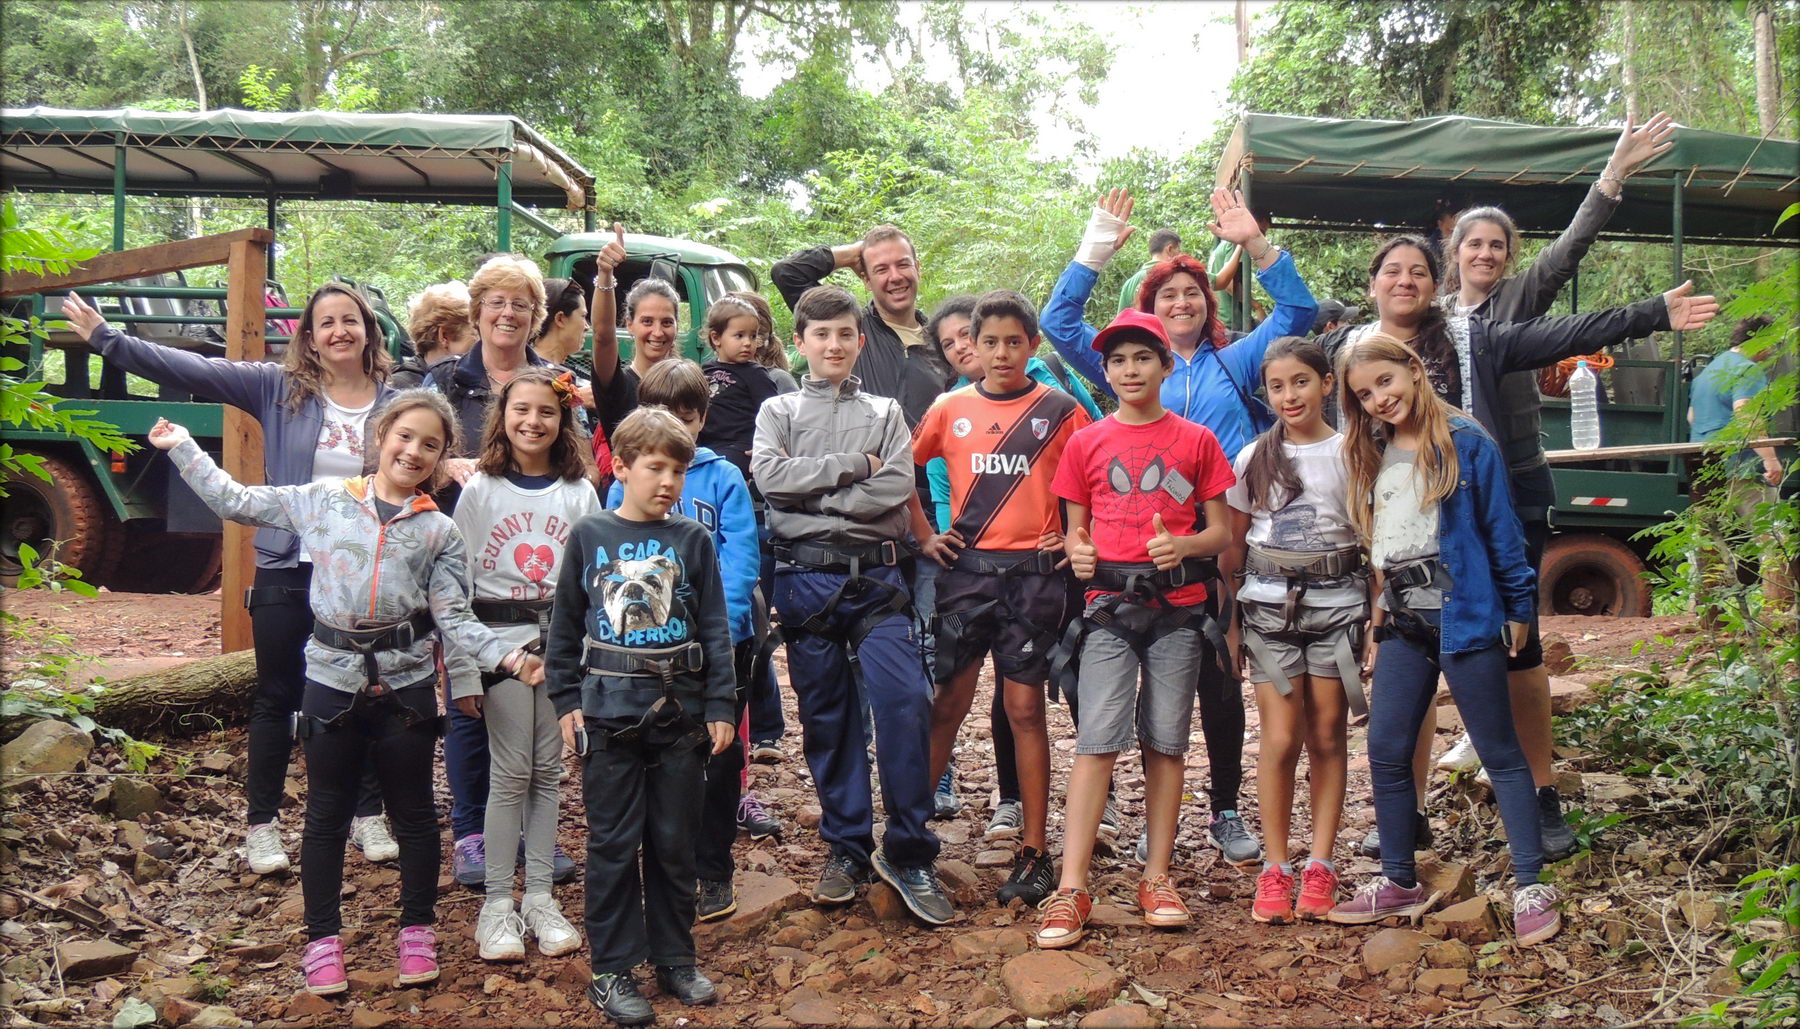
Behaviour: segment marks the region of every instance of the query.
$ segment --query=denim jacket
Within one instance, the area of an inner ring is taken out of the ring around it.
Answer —
[[[1506,464],[1498,444],[1473,420],[1459,416],[1452,418],[1452,438],[1459,464],[1458,487],[1441,503],[1439,517],[1440,557],[1452,581],[1443,591],[1441,653],[1456,654],[1482,650],[1500,641],[1503,621],[1529,622],[1536,604],[1536,574],[1526,561],[1522,528],[1513,508]]]

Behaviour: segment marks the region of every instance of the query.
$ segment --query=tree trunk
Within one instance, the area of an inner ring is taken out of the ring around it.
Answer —
[[[1773,9],[1769,0],[1759,0],[1752,6],[1756,93],[1759,129],[1766,137],[1776,134],[1779,129],[1781,86],[1776,50],[1776,34]]]
[[[178,29],[181,36],[194,82],[198,110],[202,112],[209,110],[210,105],[189,22],[189,12],[187,3],[182,3],[178,8]],[[200,197],[190,197],[188,203],[191,238],[196,238],[205,234]]]
[[[1637,54],[1635,3],[1628,2],[1621,5],[1624,22],[1623,31],[1623,53],[1621,63],[1621,83],[1627,124],[1635,126],[1642,123],[1640,116],[1640,91],[1636,66]]]
[[[94,718],[99,724],[123,729],[135,735],[157,732],[172,734],[209,732],[222,723],[242,721],[249,713],[250,698],[257,679],[254,652],[246,651],[192,661],[177,667],[116,680],[95,698]]]
[[[1237,55],[1237,63],[1240,67],[1247,63],[1250,38],[1249,18],[1247,8],[1247,0],[1236,0],[1234,13],[1236,33]]]

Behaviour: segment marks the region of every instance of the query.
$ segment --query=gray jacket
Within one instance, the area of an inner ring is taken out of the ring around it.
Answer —
[[[903,540],[909,535],[910,517],[907,505],[916,488],[910,436],[899,402],[863,392],[854,375],[837,385],[807,375],[798,391],[766,399],[757,415],[751,461],[753,475],[767,501],[767,527],[775,539],[854,545]],[[870,461],[870,454],[879,455],[879,465]]]
[[[264,480],[270,485],[281,486],[310,483],[323,421],[323,404],[315,394],[294,410],[287,405],[292,382],[279,363],[261,361],[235,361],[201,355],[143,340],[106,325],[95,331],[89,346],[114,366],[164,385],[173,386],[197,397],[235,406],[258,420],[263,431]],[[256,565],[262,568],[292,568],[298,565],[299,544],[294,534],[285,528],[263,527],[255,534]],[[387,403],[395,391],[379,383],[372,415]]]
[[[236,482],[189,439],[169,452],[188,485],[222,518],[296,533],[315,563],[308,603],[316,620],[346,631],[390,625],[427,610],[453,647],[470,655],[481,668],[492,670],[513,649],[473,616],[469,605],[465,543],[454,522],[421,492],[389,522],[383,523],[371,501],[372,479],[361,478],[282,486],[246,486]],[[305,647],[306,679],[349,693],[361,692],[369,682],[361,655],[326,647],[311,637]],[[437,639],[427,634],[407,648],[377,652],[380,680],[397,689],[436,678]]]
[[[1501,282],[1483,302],[1467,312],[1494,322],[1523,322],[1546,314],[1561,288],[1572,278],[1584,256],[1618,207],[1621,200],[1605,196],[1596,185],[1590,189],[1569,226],[1537,255],[1531,264]],[[1495,407],[1498,437],[1510,473],[1516,476],[1546,464],[1541,432],[1541,398],[1535,369],[1508,373],[1500,380]],[[1455,297],[1447,297],[1445,302],[1454,305]],[[1455,255],[1445,254],[1445,260],[1453,260]]]

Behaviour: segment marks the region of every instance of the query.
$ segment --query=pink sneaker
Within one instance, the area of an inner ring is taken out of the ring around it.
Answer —
[[[304,951],[303,962],[306,989],[309,993],[322,996],[341,993],[348,989],[341,939],[335,935],[310,942]]]
[[[430,926],[416,925],[403,928],[398,935],[398,982],[403,985],[413,985],[435,981],[439,974],[435,945],[435,933]]]

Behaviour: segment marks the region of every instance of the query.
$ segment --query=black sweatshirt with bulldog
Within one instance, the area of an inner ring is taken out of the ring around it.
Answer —
[[[585,639],[636,650],[657,650],[699,642],[705,656],[701,672],[680,672],[672,690],[686,712],[701,722],[735,722],[735,676],[727,613],[714,544],[707,530],[694,519],[676,514],[655,522],[632,521],[611,510],[581,518],[573,527],[558,578],[545,655],[545,687],[559,717],[578,709],[595,719],[635,721],[663,694],[661,678],[589,674],[585,667]]]

